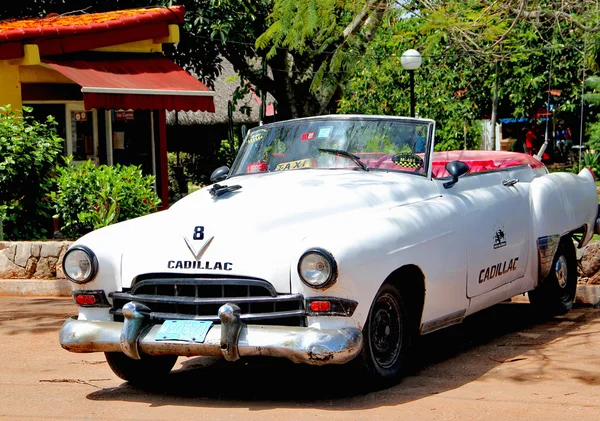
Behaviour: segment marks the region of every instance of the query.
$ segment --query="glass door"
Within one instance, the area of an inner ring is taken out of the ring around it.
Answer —
[[[66,118],[67,154],[72,155],[74,162],[82,162],[89,160],[95,163],[99,162],[98,151],[98,139],[97,116],[96,110],[85,110],[82,104],[67,104],[66,109]]]

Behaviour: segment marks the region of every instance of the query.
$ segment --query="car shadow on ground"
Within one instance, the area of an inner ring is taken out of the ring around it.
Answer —
[[[64,298],[49,298],[11,297],[3,299],[3,306],[0,310],[0,335],[7,336],[48,333],[57,331],[68,317],[77,314],[77,308],[72,299]]]
[[[377,389],[357,381],[354,372],[345,366],[314,367],[290,363],[284,360],[256,358],[230,363],[215,359],[202,357],[185,359],[180,369],[173,371],[161,385],[140,388],[124,383],[118,387],[99,390],[87,395],[89,400],[143,402],[153,406],[178,405],[212,407],[247,408],[251,410],[261,410],[277,408],[311,408],[329,410],[354,410],[401,404],[460,387],[479,378],[497,366],[525,359],[523,353],[541,353],[546,344],[584,333],[575,332],[582,326],[600,318],[600,311],[590,307],[576,309],[566,315],[548,320],[540,318],[527,302],[510,302],[500,304],[470,317],[462,324],[422,337],[415,348],[415,356],[405,377],[390,387]],[[541,357],[541,361],[529,375],[535,377],[541,374],[545,368]],[[587,377],[582,372],[582,383]]]

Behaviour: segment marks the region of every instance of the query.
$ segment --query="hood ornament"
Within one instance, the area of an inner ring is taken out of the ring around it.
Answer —
[[[193,255],[196,261],[200,260],[200,259],[206,250],[213,240],[214,236],[207,240],[205,244],[199,249],[201,250],[196,251],[194,247],[187,237],[183,236],[184,240],[188,248]]]

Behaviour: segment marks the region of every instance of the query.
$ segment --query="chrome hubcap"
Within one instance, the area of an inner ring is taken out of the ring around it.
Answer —
[[[561,255],[557,261],[555,267],[555,272],[559,287],[561,288],[565,288],[567,284],[567,278],[568,274],[567,270],[567,261],[565,256]]]

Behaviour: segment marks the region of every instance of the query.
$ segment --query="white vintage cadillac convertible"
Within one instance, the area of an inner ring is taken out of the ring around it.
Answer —
[[[564,313],[572,307],[577,281],[575,246],[583,247],[597,230],[598,201],[593,174],[586,169],[577,174],[548,172],[543,164],[529,155],[507,152],[471,151],[434,152],[435,122],[427,119],[340,115],[290,120],[261,126],[249,131],[231,170],[223,166],[213,173],[214,184],[184,198],[168,210],[94,231],[78,240],[64,256],[63,269],[73,283],[73,295],[80,314],[67,320],[59,333],[62,347],[73,352],[103,352],[115,374],[131,382],[154,381],[170,372],[178,356],[221,356],[230,361],[249,356],[271,356],[314,365],[349,363],[371,380],[387,381],[401,374],[413,338],[463,321],[466,316],[527,291],[531,302],[546,313]]]

